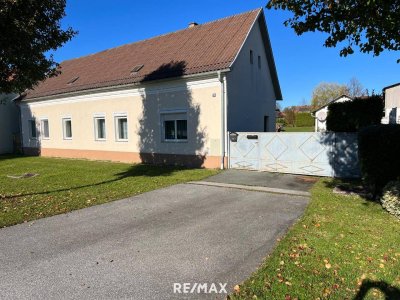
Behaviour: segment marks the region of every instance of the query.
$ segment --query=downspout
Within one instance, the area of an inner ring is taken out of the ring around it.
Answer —
[[[220,81],[221,85],[221,119],[220,117],[221,123],[221,156],[220,169],[224,169],[224,163],[226,155],[226,102],[226,79],[222,72],[218,70],[218,80]]]
[[[228,95],[227,91],[228,91],[227,81],[226,72],[223,77],[224,93],[224,125],[225,129],[224,133],[225,143],[225,156],[227,159],[227,168],[229,168],[229,154],[228,150],[230,145],[229,143],[228,136],[227,121],[228,101]]]

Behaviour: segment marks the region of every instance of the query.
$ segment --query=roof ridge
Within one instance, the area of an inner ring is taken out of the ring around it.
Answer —
[[[106,49],[93,53],[73,58],[67,59],[61,62],[60,64],[71,61],[81,59],[99,54],[103,52],[104,52],[132,45],[137,44],[148,41],[154,39],[178,33],[184,31],[194,29],[192,28],[184,28],[178,30],[162,34],[141,40],[133,42],[128,43],[121,45]],[[264,8],[262,8],[262,7],[245,12],[244,12],[233,15],[228,16],[201,24],[197,25],[199,27],[212,24],[218,22],[248,14],[258,11],[260,11]]]

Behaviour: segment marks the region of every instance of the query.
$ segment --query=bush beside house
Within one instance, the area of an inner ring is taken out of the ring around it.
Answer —
[[[356,132],[360,129],[367,126],[380,124],[383,115],[384,103],[381,96],[373,96],[366,98],[356,98],[352,101],[338,102],[333,103],[328,106],[329,113],[326,120],[327,124],[327,130],[335,132]]]
[[[385,187],[383,192],[383,196],[381,200],[382,205],[387,211],[395,216],[400,219],[400,181],[390,181]]]
[[[361,129],[358,136],[359,142],[359,160],[363,179],[367,186],[373,191],[375,195],[380,194],[383,188],[388,182],[399,179],[400,175],[400,125],[375,125]]]
[[[295,126],[298,127],[309,127],[314,126],[314,119],[311,114],[312,113],[306,112],[297,112],[295,116]]]

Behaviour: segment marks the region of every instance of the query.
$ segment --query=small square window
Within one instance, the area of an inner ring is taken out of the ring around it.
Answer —
[[[106,131],[105,118],[103,117],[96,117],[95,120],[95,139],[98,140],[105,140],[106,138]]]
[[[49,139],[49,123],[47,119],[42,119],[41,122],[41,130],[42,138],[45,139]]]
[[[63,138],[66,139],[72,139],[72,122],[70,118],[64,118],[63,121]]]
[[[29,126],[30,138],[32,139],[36,139],[37,137],[37,135],[36,120],[34,119],[30,120],[29,121]]]
[[[116,137],[117,141],[127,141],[128,139],[128,120],[126,116],[122,117],[116,117]]]

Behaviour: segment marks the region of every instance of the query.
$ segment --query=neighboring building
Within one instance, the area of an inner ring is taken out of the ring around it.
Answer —
[[[310,113],[312,111],[312,107],[309,105],[300,105],[298,106],[294,106],[293,108],[296,114],[297,113],[303,113],[305,112]]]
[[[19,138],[19,123],[20,123],[18,107],[14,102],[13,99],[15,99],[16,95],[10,94],[0,94],[0,154],[13,153],[15,149],[15,143]]]
[[[352,101],[353,99],[345,95],[343,95],[331,101],[327,104],[323,106],[312,112],[312,114],[315,119],[315,132],[325,132],[326,130],[326,120],[328,113],[328,105],[336,102],[338,103],[348,101]]]
[[[383,91],[384,98],[385,104],[385,115],[382,120],[383,125],[384,124],[400,124],[400,83],[398,83],[384,88]]]
[[[191,166],[221,167],[226,160],[228,131],[275,131],[275,103],[282,98],[263,9],[259,9],[201,25],[193,23],[187,29],[63,62],[60,75],[46,80],[27,93],[20,103],[21,109],[23,144],[25,153],[47,156],[153,163],[182,164]]]

